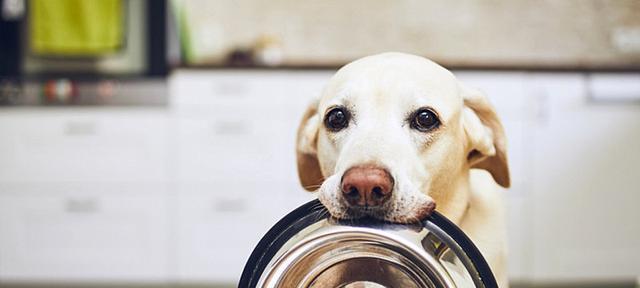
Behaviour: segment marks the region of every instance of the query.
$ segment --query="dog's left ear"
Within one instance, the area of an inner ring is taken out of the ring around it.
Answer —
[[[495,181],[500,185],[506,188],[510,186],[510,180],[506,150],[506,139],[503,127],[494,109],[484,94],[478,90],[470,88],[459,82],[459,88],[464,101],[463,118],[464,129],[469,141],[469,146],[467,159],[471,168],[477,168],[484,169],[490,172]]]
[[[297,132],[296,147],[296,155],[299,180],[304,189],[308,191],[314,191],[318,189],[324,180],[321,170],[317,155],[317,142],[318,134],[321,122],[320,117],[317,112],[318,101],[313,101],[308,107],[304,115]]]

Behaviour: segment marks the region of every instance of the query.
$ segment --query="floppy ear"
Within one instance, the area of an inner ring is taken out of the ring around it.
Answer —
[[[467,159],[471,168],[477,168],[484,169],[490,172],[495,181],[500,185],[506,188],[510,186],[510,180],[506,150],[506,140],[504,130],[500,121],[494,109],[484,94],[477,90],[465,86],[460,82],[459,86],[464,101],[463,118],[464,129],[469,141],[469,147]]]
[[[297,132],[296,147],[296,151],[298,174],[301,185],[308,191],[313,191],[317,190],[324,180],[317,156],[317,142],[319,126],[321,121],[320,117],[317,112],[318,101],[313,101],[306,110]]]

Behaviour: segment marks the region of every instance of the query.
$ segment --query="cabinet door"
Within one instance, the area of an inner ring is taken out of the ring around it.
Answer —
[[[254,247],[271,226],[277,222],[287,211],[281,208],[279,204],[282,200],[281,194],[270,195],[273,183],[266,183],[254,182],[253,193],[238,191],[232,186],[230,187],[224,183],[217,183],[219,194],[199,194],[179,195],[177,201],[178,205],[177,216],[177,275],[178,281],[189,282],[237,283],[245,263]]]
[[[17,109],[0,111],[0,132],[2,136],[0,143],[0,182],[27,183],[61,181],[123,182],[145,182],[164,181],[166,177],[166,113],[163,109],[103,108],[33,108]]]
[[[175,120],[176,134],[175,142],[176,152],[176,167],[172,167],[175,171],[176,180],[181,183],[194,182],[212,182],[233,180],[241,182],[249,178],[273,181],[283,181],[282,171],[284,166],[292,163],[285,163],[285,154],[289,152],[283,147],[287,144],[283,132],[282,121],[273,121],[250,118],[252,114],[242,113],[234,114],[218,112],[217,114],[212,112],[212,116],[197,118],[180,118]]]
[[[0,278],[4,281],[63,281],[158,281],[166,279],[167,254],[166,211],[166,200],[162,197],[128,195],[124,196],[105,196],[83,192],[79,193],[31,195],[0,195],[0,268]]]
[[[636,279],[640,270],[640,226],[638,222],[640,211],[637,206],[640,201],[638,186],[640,182],[640,149],[640,105],[629,103],[609,103],[589,100],[585,76],[565,74],[538,75],[533,78],[539,109],[533,136],[529,140],[532,144],[533,172],[531,176],[534,193],[532,205],[533,225],[533,278],[542,281],[565,281],[576,280],[623,281]]]

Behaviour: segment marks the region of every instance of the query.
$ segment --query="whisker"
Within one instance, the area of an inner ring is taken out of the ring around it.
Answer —
[[[311,210],[315,210],[313,211],[321,209],[324,206],[320,203],[314,203],[314,204],[311,208]]]

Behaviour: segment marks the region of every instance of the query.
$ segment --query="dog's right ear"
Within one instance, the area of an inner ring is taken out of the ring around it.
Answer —
[[[319,127],[321,120],[317,109],[318,101],[313,101],[306,110],[297,132],[296,154],[298,174],[301,185],[308,191],[314,191],[318,189],[324,180],[321,170],[317,155],[317,147]]]

